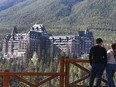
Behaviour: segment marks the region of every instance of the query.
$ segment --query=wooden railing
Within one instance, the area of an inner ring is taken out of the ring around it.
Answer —
[[[87,69],[78,63],[82,63],[86,64],[84,63],[89,63],[89,61],[85,59],[66,59],[63,57],[61,57],[60,60],[60,68],[59,72],[47,72],[49,73],[45,72],[11,72],[7,70],[3,71],[5,72],[0,72],[0,76],[4,77],[3,78],[3,87],[9,87],[9,78],[10,76],[17,79],[18,80],[30,86],[31,87],[38,87],[43,84],[57,77],[59,77],[59,87],[89,87],[87,86],[81,85],[77,85],[77,84],[86,79],[90,76],[89,72],[90,73],[89,69]],[[73,82],[70,82],[70,77],[69,79],[70,75],[70,71],[69,73],[70,69],[70,64],[72,64],[79,68],[85,72],[87,73],[84,75],[84,76],[77,80]],[[22,77],[24,76],[45,76],[49,77],[45,79],[40,82],[38,82],[34,84],[28,81],[23,78]],[[104,79],[101,80],[106,83],[108,82]]]
[[[3,78],[3,87],[9,87],[9,78],[10,76],[28,85],[31,87],[38,87],[43,84],[55,78],[55,77],[59,77],[60,78],[59,81],[59,87],[64,87],[64,75],[65,77],[64,72],[64,59],[62,56],[60,59],[60,71],[58,72],[47,72],[49,73],[45,72],[11,72],[8,70],[4,70],[4,72],[0,72],[0,76],[4,77]],[[30,82],[23,78],[22,77],[24,76],[47,76],[49,77],[45,79],[40,82],[38,82],[34,84]]]
[[[76,85],[79,83],[82,81],[83,81],[89,77],[90,75],[90,71],[78,63],[85,63],[83,64],[89,63],[89,60],[85,59],[66,59],[65,62],[66,67],[65,71],[66,69],[65,74],[65,87],[89,87],[86,85]],[[69,79],[70,80],[69,76],[70,78],[70,64],[72,64],[79,68],[86,73],[84,76],[79,79],[78,79],[75,81],[70,83]],[[107,81],[106,80],[102,78],[102,81],[107,84]],[[104,87],[108,87],[106,86],[101,86]]]

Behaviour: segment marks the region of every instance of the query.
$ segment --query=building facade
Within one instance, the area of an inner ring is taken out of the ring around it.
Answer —
[[[75,55],[80,56],[85,53],[89,53],[90,48],[94,45],[94,38],[92,32],[91,32],[87,29],[84,31],[80,31],[79,30],[78,35],[73,35],[57,36],[53,36],[49,33],[46,30],[43,24],[36,24],[32,26],[32,27],[28,33],[20,33],[20,35],[17,31],[17,29],[15,26],[14,28],[11,33],[12,34],[7,35],[3,42],[3,50],[2,48],[4,58],[20,57],[24,56],[24,54],[27,50],[28,48],[28,57],[30,58],[32,57],[34,52],[37,52],[37,54],[39,49],[39,56],[42,56],[44,53],[44,57],[47,56],[45,57],[49,56],[50,51],[52,50],[53,52],[53,56],[59,56],[63,53],[66,54],[70,54],[68,53]]]
[[[72,50],[72,44],[74,36],[50,36],[51,45],[52,43],[53,45],[53,51],[54,53],[52,54],[59,55],[59,57],[62,53],[66,54],[74,52]]]
[[[7,35],[3,42],[3,46],[2,50],[3,52],[3,56],[9,58],[11,57],[22,56],[23,53],[24,55],[25,50],[27,47],[28,40],[29,38],[27,33],[19,34],[18,35],[17,29],[15,26],[14,28],[11,33],[12,34]]]
[[[84,30],[86,31],[78,31],[78,35],[74,37],[76,38],[75,39],[77,42],[77,46],[78,52],[77,52],[79,56],[80,56],[86,53],[87,54],[88,54],[90,49],[94,44],[94,40],[93,33],[89,31],[89,29]]]
[[[24,56],[24,54],[28,48],[28,57],[31,58],[34,52],[38,52],[38,49],[42,49],[40,50],[43,51],[46,55],[46,50],[50,47],[48,47],[50,43],[49,38],[50,34],[46,32],[45,28],[43,24],[35,24],[35,26],[34,24],[28,33],[20,33],[20,35],[17,31],[17,29],[15,26],[14,28],[11,33],[12,34],[7,35],[3,42],[3,47],[2,49],[4,58],[7,58],[20,57]]]
[[[51,36],[50,39],[52,43],[54,46],[54,50],[55,54],[59,55],[60,53],[61,55],[61,51],[62,52],[66,54],[69,54],[74,55],[79,57],[84,54],[86,54],[84,53],[88,54],[90,49],[94,44],[94,40],[93,33],[89,31],[89,29],[84,30],[86,31],[78,31],[78,35],[74,35],[76,36],[72,35],[68,36],[69,35],[65,36]]]

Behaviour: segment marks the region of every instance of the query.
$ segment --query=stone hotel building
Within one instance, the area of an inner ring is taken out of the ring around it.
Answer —
[[[3,42],[3,50],[2,48],[4,58],[7,58],[20,57],[24,56],[24,54],[27,48],[29,49],[29,57],[31,58],[33,54],[35,51],[38,52],[38,47],[40,50],[40,54],[41,56],[43,51],[46,56],[48,55],[48,51],[51,47],[52,45],[53,49],[53,52],[54,56],[62,54],[61,53],[61,52],[65,53],[70,52],[72,54],[76,54],[74,55],[80,56],[85,53],[89,53],[89,49],[94,45],[94,40],[93,33],[91,32],[87,29],[84,31],[78,31],[78,35],[73,35],[57,36],[52,36],[52,34],[48,33],[45,28],[43,24],[36,24],[32,26],[32,27],[28,33],[18,33],[17,29],[15,26],[14,28],[11,33],[12,34],[7,35]]]

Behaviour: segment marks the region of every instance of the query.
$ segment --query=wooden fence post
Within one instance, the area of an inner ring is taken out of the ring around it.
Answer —
[[[69,62],[65,61],[66,62],[65,67],[66,67],[65,72],[65,87],[69,85],[69,75],[70,77],[69,73],[70,69]]]
[[[64,57],[62,55],[60,58],[60,84],[59,82],[60,86],[60,87],[64,87]]]
[[[5,74],[3,77],[3,87],[9,87],[9,74],[8,76],[9,70],[4,70],[4,74]]]

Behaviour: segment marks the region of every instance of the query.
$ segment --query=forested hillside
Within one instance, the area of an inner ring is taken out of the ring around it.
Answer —
[[[61,35],[68,34],[75,34],[79,28],[82,29],[88,28],[95,29],[115,29],[116,27],[116,0],[17,0],[11,0],[9,1],[14,1],[12,5],[12,6],[0,11],[0,32],[2,31],[3,35],[6,32],[10,32],[10,31],[13,26],[17,26],[20,30],[27,31],[29,31],[30,27],[35,23],[42,23],[46,25],[47,31],[51,32],[51,33],[56,35],[63,34]],[[0,2],[0,6],[4,4],[1,4]],[[5,0],[8,1],[10,0]]]
[[[7,9],[19,3],[19,2],[26,1],[24,0],[0,0],[0,11]]]

